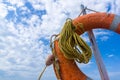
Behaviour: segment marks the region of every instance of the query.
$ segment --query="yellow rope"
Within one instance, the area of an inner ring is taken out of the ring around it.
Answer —
[[[88,63],[91,57],[92,53],[91,49],[90,48],[85,42],[75,31],[76,27],[75,29],[75,26],[73,26],[72,21],[71,19],[68,19],[64,25],[64,26],[59,36],[60,36],[59,39],[59,47],[60,49],[63,53],[65,57],[69,59],[73,59],[80,63]],[[81,29],[82,27],[82,32],[84,30],[82,25],[80,23],[79,27],[80,26]]]

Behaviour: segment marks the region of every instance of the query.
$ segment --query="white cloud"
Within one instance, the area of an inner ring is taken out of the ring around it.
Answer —
[[[114,57],[114,56],[115,55],[112,54],[108,55],[109,58]]]
[[[39,44],[37,41],[38,36],[37,35],[34,31],[35,29],[31,27],[32,28],[26,28],[21,25],[16,25],[16,26],[20,28],[15,29],[14,24],[11,23],[11,26],[9,23],[8,26],[6,21],[5,23],[3,19],[2,22],[0,24],[1,25],[0,34],[1,35],[0,38],[0,70],[4,70],[6,72],[11,72],[13,73],[14,71],[14,76],[17,72],[21,75],[24,73],[20,72],[18,72],[19,71],[24,71],[26,74],[27,75],[35,73],[36,76],[38,72],[42,66],[39,66],[44,64],[45,58],[48,52],[49,53],[50,53],[49,46],[45,46],[43,42],[44,41],[39,41]]]
[[[103,41],[107,41],[109,38],[109,36],[104,36],[100,38],[102,42]]]
[[[46,0],[35,0],[37,1],[32,0],[28,0],[32,5],[35,10],[44,10],[45,8],[45,2],[44,1]]]
[[[24,5],[24,0],[6,0],[6,2],[8,2],[12,4],[13,5],[17,5],[15,6],[20,7]]]
[[[8,13],[7,9],[5,4],[1,3],[0,4],[0,13],[1,11],[0,17],[4,18]]]
[[[13,10],[16,11],[16,8],[13,6],[7,6],[8,11],[9,10]]]
[[[120,8],[119,3],[120,5],[120,0],[116,0],[115,4],[116,2],[115,10],[116,8],[116,12],[119,16],[120,14]]]
[[[86,64],[85,64],[81,63],[83,64],[77,63],[80,68],[87,68],[91,67],[92,64],[95,64],[91,61],[90,61]]]
[[[120,71],[110,71],[109,74],[110,79],[113,80],[119,80],[120,78],[117,76],[120,76]]]

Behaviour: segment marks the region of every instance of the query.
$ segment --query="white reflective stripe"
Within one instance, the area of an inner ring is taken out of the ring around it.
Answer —
[[[115,14],[112,24],[110,26],[110,30],[111,30],[115,31],[117,28],[120,22],[120,16],[116,15]]]

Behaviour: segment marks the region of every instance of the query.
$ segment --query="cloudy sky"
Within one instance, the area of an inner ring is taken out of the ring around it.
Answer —
[[[113,13],[119,15],[120,15],[120,0],[0,0],[0,80],[37,80],[39,74],[45,65],[45,60],[48,54],[52,53],[51,52],[49,45],[50,36],[53,34],[58,34],[60,31],[62,27],[65,22],[66,18],[72,18],[72,19],[76,18],[79,14],[81,10],[80,9],[80,5],[83,4],[89,8],[98,11],[102,12]],[[98,29],[94,31],[95,37],[101,53],[102,58],[106,67],[110,80],[120,80],[120,46],[119,48],[120,40],[120,35],[114,32],[108,30]],[[96,65],[95,59],[93,54],[92,58],[88,64],[78,64],[78,65],[83,72],[87,75],[95,80],[100,80],[98,69]],[[48,67],[43,76],[41,80],[56,80],[52,66]],[[85,41],[89,44],[90,42],[88,38],[87,33],[86,33],[82,35],[81,35]]]

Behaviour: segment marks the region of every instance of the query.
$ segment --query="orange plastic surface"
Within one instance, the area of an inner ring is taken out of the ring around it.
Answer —
[[[82,34],[80,31],[80,26],[76,26],[78,23],[82,23],[84,28],[84,32],[92,29],[100,28],[109,29],[112,22],[114,18],[114,14],[100,13],[93,13],[85,15],[75,18],[77,19],[75,19],[73,21],[73,23],[77,28],[76,31],[78,34]]]
[[[60,75],[62,79],[60,80],[86,80],[87,76],[80,70],[74,61],[75,60],[69,60],[64,57],[62,52],[60,50],[58,46],[58,41],[57,40],[53,43],[55,44],[54,49],[55,49],[55,53],[57,56],[59,61],[60,71]]]

